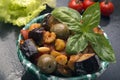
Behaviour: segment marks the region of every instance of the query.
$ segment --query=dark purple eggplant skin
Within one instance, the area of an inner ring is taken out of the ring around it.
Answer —
[[[46,31],[50,31],[49,19],[51,16],[51,14],[48,14],[43,20],[41,23],[41,24],[45,29]]]
[[[25,56],[29,59],[31,59],[34,55],[38,54],[38,51],[36,46],[33,40],[32,39],[28,39],[24,41],[24,43],[20,45],[20,48],[23,54],[25,54]]]
[[[98,71],[100,67],[100,61],[97,55],[95,55],[83,61],[77,62],[76,61],[74,65],[75,69],[75,74],[77,75],[81,75],[90,74]]]
[[[73,72],[68,66],[64,65],[57,64],[57,67],[53,74],[54,75],[61,77],[69,77],[73,76]]]
[[[43,26],[46,31],[50,31],[51,27],[52,27],[52,25],[59,23],[61,23],[50,14],[48,14],[43,20],[42,23],[41,21],[42,28]]]
[[[28,37],[33,39],[38,46],[42,46],[43,44],[43,36],[44,28],[42,27],[40,28],[36,28],[29,32]]]

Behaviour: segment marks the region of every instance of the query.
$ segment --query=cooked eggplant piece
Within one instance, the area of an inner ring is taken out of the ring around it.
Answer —
[[[72,76],[72,72],[73,73],[71,69],[66,65],[63,65],[57,64],[57,69],[55,74],[59,76],[69,77]]]
[[[25,56],[29,59],[36,54],[38,54],[38,51],[36,46],[33,40],[32,39],[28,39],[26,40],[25,40],[23,44],[22,43],[20,47],[21,51],[25,54]]]
[[[30,37],[28,38],[32,38],[38,46],[42,46],[43,44],[43,36],[44,28],[42,27],[40,28],[36,28],[29,32],[28,36]]]
[[[41,24],[45,29],[46,31],[50,31],[51,26],[54,24],[59,23],[58,20],[57,20],[50,14],[48,14],[41,23]]]
[[[78,54],[76,55],[71,55],[69,60],[67,64],[67,65],[70,69],[74,71],[74,63],[79,59],[80,55]]]
[[[98,56],[92,53],[86,53],[84,54],[75,62],[74,66],[76,75],[80,75],[89,74],[93,73],[99,70],[100,66],[99,62],[100,63]]]

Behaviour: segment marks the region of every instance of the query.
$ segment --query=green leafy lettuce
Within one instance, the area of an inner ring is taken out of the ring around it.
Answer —
[[[69,29],[73,31],[75,34],[70,36],[68,39],[66,47],[66,53],[69,54],[75,54],[79,53],[85,49],[88,45],[88,43],[91,44],[91,45],[96,53],[102,60],[110,62],[115,62],[116,59],[115,58],[114,52],[110,43],[107,38],[103,35],[97,34],[93,32],[93,28],[94,28],[99,25],[100,19],[100,9],[98,1],[97,3],[96,3],[88,8],[87,9],[83,14],[82,16],[76,11],[72,9],[65,7],[63,7],[57,8],[52,11],[52,15],[57,19],[63,23],[67,24]]]
[[[43,4],[48,4],[56,0],[0,0],[0,21],[3,21],[7,23],[13,23],[13,25],[22,26],[26,25],[27,23],[39,14],[42,10],[46,9],[46,5]],[[55,1],[52,5],[52,6],[55,5]]]

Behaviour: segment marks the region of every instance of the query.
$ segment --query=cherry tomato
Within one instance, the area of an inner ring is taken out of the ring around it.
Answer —
[[[110,14],[112,14],[114,10],[114,6],[113,3],[108,0],[105,0],[101,2],[100,3],[101,14],[104,16],[110,16]]]
[[[83,4],[81,0],[72,0],[68,3],[68,7],[69,7],[76,10],[81,13],[83,10]]]
[[[29,31],[27,30],[21,30],[20,32],[25,40],[28,39],[28,35]]]
[[[84,0],[83,3],[84,10],[85,10],[90,6],[95,3],[93,0]]]

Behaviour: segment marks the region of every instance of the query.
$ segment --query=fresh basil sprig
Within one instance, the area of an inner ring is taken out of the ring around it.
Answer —
[[[89,42],[91,44],[93,48],[96,53],[102,60],[110,62],[114,62],[116,61],[115,57],[114,52],[111,45],[108,40],[104,35],[97,34],[93,32],[93,28],[98,26],[100,21],[100,9],[98,1],[97,3],[96,3],[88,8],[87,9],[83,14],[82,16],[76,11],[72,9],[65,7],[61,7],[57,8],[52,11],[52,15],[61,22],[67,24],[69,29],[73,31],[74,33],[75,31],[75,34],[70,36],[67,42],[66,49],[66,53],[69,54],[75,54],[79,53],[85,49],[87,46]]]

